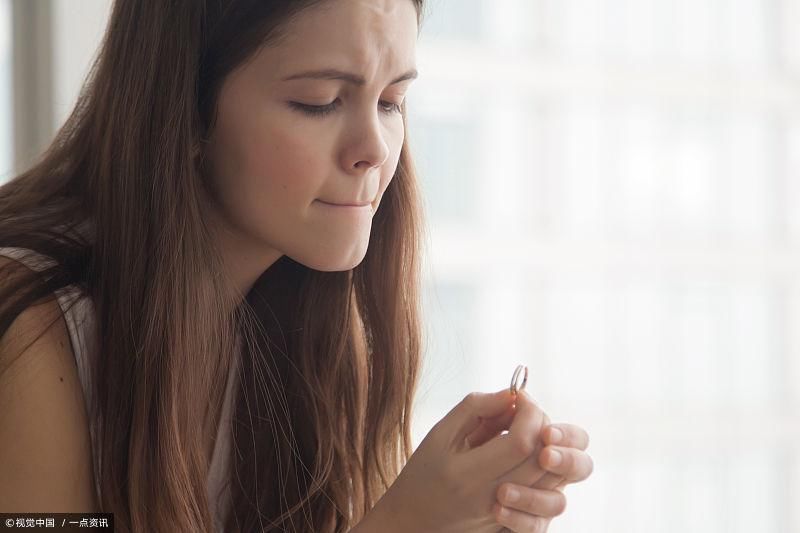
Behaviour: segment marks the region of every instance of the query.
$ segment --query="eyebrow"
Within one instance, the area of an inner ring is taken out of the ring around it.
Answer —
[[[283,79],[283,81],[287,81],[299,79],[313,79],[336,80],[342,80],[361,87],[367,83],[364,78],[356,74],[345,72],[335,69],[323,69],[325,70],[307,71],[292,75]],[[392,81],[389,85],[393,85],[404,81],[414,79],[418,77],[418,70],[412,69]]]

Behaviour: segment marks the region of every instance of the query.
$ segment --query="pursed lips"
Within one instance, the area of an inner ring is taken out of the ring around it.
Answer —
[[[371,205],[371,202],[351,203],[336,203],[328,202],[321,200],[317,200],[324,204],[339,207],[363,207]]]

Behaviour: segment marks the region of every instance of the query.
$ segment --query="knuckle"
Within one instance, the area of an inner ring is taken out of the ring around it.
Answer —
[[[462,403],[468,406],[472,406],[476,405],[479,397],[481,394],[475,391],[472,391],[463,397]]]
[[[503,483],[498,486],[497,495],[498,500],[502,501],[506,501],[508,492],[514,488],[512,484],[508,483]]]
[[[527,457],[531,455],[535,450],[535,443],[531,439],[524,435],[516,437],[514,441],[514,448],[519,455],[523,457]]]
[[[491,509],[491,513],[497,523],[500,524],[502,523],[502,519],[500,515],[500,512],[502,508],[502,505],[496,503],[494,504],[493,504]]]
[[[538,463],[543,468],[547,469],[547,465],[549,464],[549,456],[550,450],[553,450],[552,446],[545,446],[539,451],[538,458]]]

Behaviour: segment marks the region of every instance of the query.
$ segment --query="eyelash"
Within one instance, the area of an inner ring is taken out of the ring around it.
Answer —
[[[324,116],[334,111],[337,106],[336,101],[323,106],[316,106],[298,103],[299,102],[288,102],[292,107],[297,109],[306,114],[317,117]],[[402,109],[401,104],[396,104],[388,102],[383,102],[391,106],[389,110],[385,109],[382,105],[383,112],[387,114],[402,113]]]

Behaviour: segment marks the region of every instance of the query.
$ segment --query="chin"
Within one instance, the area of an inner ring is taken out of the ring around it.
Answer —
[[[325,257],[290,257],[295,261],[302,264],[308,268],[323,272],[335,272],[351,270],[359,265],[364,260],[365,252],[364,253],[337,258]]]

